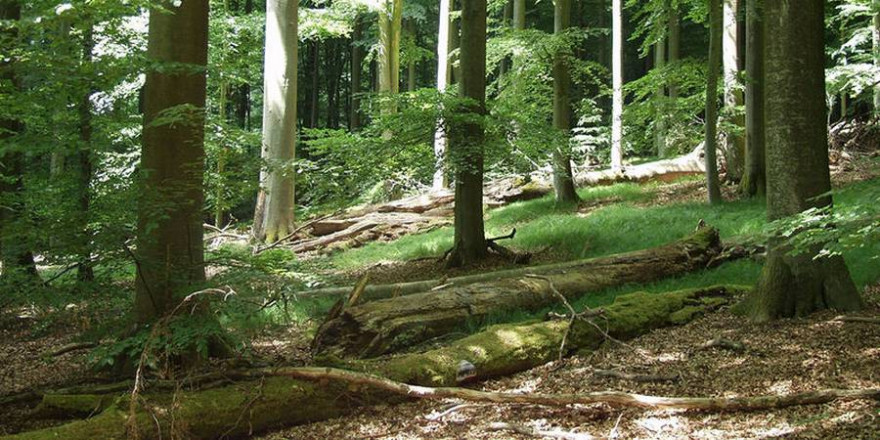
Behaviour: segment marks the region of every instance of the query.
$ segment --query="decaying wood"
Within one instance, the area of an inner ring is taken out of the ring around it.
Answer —
[[[398,402],[407,397],[365,385],[359,388],[357,384],[334,378],[318,378],[327,369],[314,367],[309,374],[299,373],[300,379],[282,369],[269,369],[226,372],[226,376],[252,380],[221,388],[193,391],[185,388],[175,393],[160,391],[148,386],[140,396],[140,404],[134,416],[137,423],[131,423],[124,398],[93,418],[2,438],[43,440],[47,438],[82,439],[127,439],[131,433],[125,430],[126,424],[135,426],[141,440],[168,438],[172,426],[184,427],[187,438],[212,439],[226,434],[231,437],[244,436],[282,426],[308,423],[344,415],[359,405]],[[435,350],[383,359],[344,362],[346,368],[417,386],[441,387],[455,385],[459,362],[465,360],[474,366],[475,380],[484,380],[523,371],[551,361],[556,357],[562,333],[569,324],[560,320],[536,323],[498,325]],[[729,302],[741,291],[721,286],[660,294],[640,293],[620,296],[614,303],[606,307],[603,324],[614,338],[629,339],[660,327],[682,324],[699,315]],[[569,351],[598,349],[606,339],[593,328],[576,321],[569,340]]]
[[[70,343],[51,351],[46,354],[51,357],[56,357],[72,352],[81,350],[85,350],[97,347],[99,343],[93,342],[77,342],[73,343]]]
[[[747,351],[745,345],[739,342],[733,341],[723,338],[714,338],[698,346],[697,349],[698,351],[703,350],[707,350],[713,348],[718,348],[740,353]]]
[[[567,298],[574,298],[609,287],[630,283],[643,283],[701,269],[721,250],[717,229],[706,228],[685,239],[666,246],[614,256],[583,261],[560,270],[541,272],[542,279],[526,276],[506,278],[461,286],[455,285],[439,290],[369,302],[348,308],[339,315],[324,322],[318,331],[313,346],[316,353],[344,357],[369,358],[397,351],[454,331],[467,322],[479,324],[491,316],[513,310],[522,311],[536,310],[557,303],[557,293]]]
[[[320,247],[324,247],[332,243],[353,237],[363,232],[379,226],[379,223],[368,221],[361,221],[341,231],[318,238],[294,244],[290,248],[292,252],[297,253],[310,251]]]

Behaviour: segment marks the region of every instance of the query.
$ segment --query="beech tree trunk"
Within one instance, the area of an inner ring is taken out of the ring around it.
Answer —
[[[874,68],[880,70],[880,0],[873,0],[872,5],[874,9],[874,14],[872,22],[873,58]],[[874,91],[873,101],[874,107],[874,116],[880,116],[880,84],[874,84]]]
[[[747,9],[746,104],[746,137],[747,143],[744,174],[741,187],[744,194],[751,197],[758,196],[763,197],[766,193],[765,138],[765,113],[764,108],[765,92],[763,6],[756,0],[747,0]]]
[[[666,112],[665,108],[666,90],[665,84],[661,84],[655,93],[655,99],[657,111],[656,115],[654,139],[655,149],[656,154],[660,157],[666,156]],[[664,39],[654,44],[654,68],[659,71],[663,70],[666,64],[666,40]]]
[[[623,33],[622,0],[612,0],[612,79],[613,85],[611,159],[611,170],[621,170],[623,166],[623,127],[622,123],[623,107],[623,52],[624,48]]]
[[[571,149],[569,139],[571,127],[570,76],[566,60],[566,54],[562,50],[554,54],[553,67],[553,91],[553,124],[556,129],[564,133],[565,144],[555,147],[552,155],[553,167],[553,180],[556,202],[562,204],[569,204],[576,203],[580,200],[575,188],[571,159]],[[571,8],[571,0],[555,0],[554,5],[554,32],[558,35],[563,33],[570,26]]]
[[[710,204],[717,204],[722,202],[718,172],[717,157],[717,138],[718,106],[717,87],[722,51],[722,19],[721,0],[709,0],[710,42],[708,62],[708,68],[706,100],[705,151],[708,196]]]
[[[379,52],[378,56],[379,62],[379,92],[397,96],[399,89],[400,55],[400,41],[402,21],[402,0],[384,0],[378,13],[379,19]],[[396,113],[396,105],[393,101],[382,106],[383,113]]]
[[[446,91],[450,79],[451,71],[449,65],[450,27],[450,6],[451,0],[440,0],[439,21],[437,53],[437,63],[436,86],[438,91],[442,96]],[[449,184],[447,176],[446,155],[448,140],[445,130],[445,121],[441,118],[437,126],[434,137],[435,171],[433,176],[432,189],[437,192],[448,188]]]
[[[356,132],[361,126],[360,95],[362,93],[361,84],[361,75],[363,68],[363,62],[364,58],[363,49],[360,44],[363,28],[363,22],[361,17],[357,17],[354,23],[352,32],[351,63],[351,79],[350,83],[351,91],[351,106],[349,120],[349,129]]]
[[[94,88],[91,79],[87,79],[83,93],[78,104],[80,141],[77,152],[77,191],[79,212],[75,213],[78,217],[78,233],[77,246],[79,250],[78,280],[84,282],[90,282],[94,280],[94,274],[92,258],[92,233],[89,228],[91,204],[91,184],[93,173],[92,152],[93,148],[92,141],[92,110],[91,99]],[[93,25],[89,22],[83,25],[82,58],[82,64],[90,70],[93,59],[92,54],[94,48]]]
[[[172,309],[190,286],[205,281],[203,258],[203,224],[204,120],[208,27],[208,0],[184,0],[177,6],[168,1],[164,5],[170,13],[153,9],[150,14],[148,56],[153,62],[186,64],[188,69],[148,69],[144,91],[144,123],[141,168],[144,176],[142,197],[139,208],[137,244],[138,258],[135,307],[138,323],[147,324],[159,318]],[[185,123],[157,122],[169,111],[182,112],[186,119]]]
[[[457,117],[450,122],[450,140],[449,151],[455,177],[454,247],[447,261],[448,266],[461,266],[473,264],[487,256],[487,244],[484,231],[483,212],[483,171],[484,165],[483,126],[474,118],[480,118],[485,114],[486,72],[487,0],[463,0],[461,14],[461,37],[460,62],[462,75],[460,86],[461,97],[471,99],[473,104],[465,104],[455,113]]]
[[[167,438],[172,426],[185,426],[188,438],[241,437],[279,427],[309,423],[344,415],[361,405],[404,402],[406,397],[380,384],[364,382],[364,375],[325,368],[271,369],[228,373],[230,377],[246,380],[227,387],[198,391],[181,390],[175,393],[142,394],[141,398],[148,404],[161,406],[173,401],[179,405],[172,412],[137,407],[132,421],[125,398],[94,417],[54,427],[8,436],[3,440],[41,440],[47,438],[61,438],[69,440],[126,439],[135,429],[141,440]],[[459,365],[463,360],[475,366],[473,372],[466,380],[479,381],[524,371],[558,358],[561,350],[566,355],[577,350],[596,350],[606,342],[606,336],[586,322],[576,321],[570,330],[567,319],[527,324],[498,325],[435,350],[385,359],[349,362],[342,365],[350,370],[378,375],[391,381],[419,386],[448,387],[461,383]],[[613,338],[627,340],[659,328],[682,324],[728,303],[741,291],[732,288],[716,287],[657,294],[637,293],[618,297],[596,321]],[[95,396],[75,396],[65,400],[69,402],[83,401],[90,405],[96,402]],[[358,390],[356,399],[345,398],[354,389]],[[563,337],[567,334],[566,345],[562,346]]]
[[[261,172],[261,187],[254,219],[254,236],[270,244],[290,234],[294,227],[295,197],[295,171],[289,168],[295,156],[297,116],[297,85],[298,5],[297,1],[277,0],[267,0],[266,20],[264,77],[263,142],[261,157],[267,166]]]
[[[514,30],[521,30],[525,29],[526,5],[525,0],[513,0],[513,21],[512,25]]]
[[[802,1],[795,9],[785,0],[765,0],[766,88],[773,92],[766,95],[768,220],[772,221],[792,216],[811,208],[830,206],[832,202],[828,152],[828,136],[826,122],[824,62],[824,2],[820,0]],[[827,308],[848,311],[861,309],[864,305],[841,256],[815,258],[819,249],[792,255],[789,246],[781,239],[771,241],[767,259],[760,279],[748,304],[750,315],[754,320],[763,321],[786,317],[799,317]]]
[[[519,276],[461,286],[452,285],[438,290],[355,305],[328,319],[318,331],[313,346],[317,353],[346,357],[368,358],[390,353],[454,331],[466,323],[480,324],[491,315],[511,311],[535,310],[558,303],[559,299],[549,284],[543,280]],[[627,254],[585,261],[578,265],[543,273],[553,284],[558,292],[571,299],[609,287],[629,283],[644,283],[691,271],[702,269],[721,251],[717,230],[705,228],[686,239],[666,246]]]
[[[738,76],[739,72],[739,59],[738,18],[740,11],[740,0],[724,0],[723,13],[723,50],[724,82],[724,99],[725,107],[731,111],[743,105],[743,94],[740,88]],[[734,183],[740,183],[744,172],[745,150],[745,140],[744,135],[732,132],[724,134],[724,151],[727,168],[727,180]],[[743,128],[745,124],[742,114],[732,114],[730,123],[739,128]]]

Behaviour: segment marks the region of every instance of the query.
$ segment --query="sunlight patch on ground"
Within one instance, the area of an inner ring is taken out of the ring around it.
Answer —
[[[775,383],[768,388],[771,393],[778,395],[785,395],[793,393],[792,380],[784,380]]]

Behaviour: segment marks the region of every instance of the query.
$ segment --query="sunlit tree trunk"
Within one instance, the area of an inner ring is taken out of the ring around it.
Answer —
[[[873,41],[873,61],[875,69],[880,70],[880,0],[874,0],[872,3],[874,11],[872,31]],[[874,112],[875,116],[880,116],[880,84],[876,84],[874,87]]]
[[[769,221],[790,217],[810,208],[831,206],[832,201],[829,192],[831,188],[828,158],[828,138],[825,101],[824,0],[802,0],[794,8],[789,0],[764,0],[766,82],[767,154],[767,211]],[[847,311],[860,309],[863,305],[846,265],[840,256],[816,258],[817,247],[794,255],[782,240],[771,240],[768,256],[760,279],[747,303],[753,319],[763,321],[786,317],[800,317],[825,308]]]
[[[402,0],[384,0],[378,14],[379,18],[379,92],[395,95],[399,92],[400,50],[400,41],[402,21]],[[381,108],[384,113],[396,113],[396,103],[390,102]]]
[[[561,50],[554,54],[553,69],[554,86],[553,107],[553,120],[554,128],[563,132],[565,144],[556,146],[552,154],[553,166],[553,179],[556,202],[565,204],[576,203],[579,199],[575,189],[571,158],[570,145],[568,141],[571,127],[570,76],[564,54]],[[555,0],[554,15],[554,30],[557,35],[561,34],[570,26],[571,6],[571,0]]]
[[[289,166],[295,156],[296,134],[297,74],[297,14],[298,2],[285,0],[268,0],[267,5],[265,47],[263,131],[263,143],[261,157],[268,167],[261,171],[261,188],[254,220],[254,236],[266,242],[273,242],[287,235],[293,230],[295,217],[295,173]]]
[[[721,0],[709,0],[710,42],[709,48],[706,105],[705,113],[706,115],[704,144],[705,148],[706,172],[709,203],[713,204],[722,203],[717,163],[717,134],[718,112],[718,98],[717,94],[719,71],[721,66],[722,46],[722,15]]]
[[[361,17],[357,17],[354,23],[352,33],[351,62],[351,104],[349,125],[349,129],[353,131],[358,130],[361,126],[360,101],[361,85],[361,81],[362,66],[364,58],[363,49],[359,43],[362,37],[363,23]]]
[[[623,111],[623,33],[622,0],[612,0],[612,7],[612,83],[613,88],[612,117],[611,162],[611,168],[615,170],[621,170],[623,166],[623,123],[622,119]]]
[[[655,100],[658,111],[656,116],[654,137],[655,149],[657,155],[663,157],[666,153],[666,113],[664,108],[665,104],[666,92],[665,84],[661,84],[655,93]],[[654,68],[661,72],[665,68],[666,62],[666,41],[664,39],[654,44]]]
[[[450,0],[440,0],[439,21],[437,53],[437,73],[436,80],[438,92],[442,95],[446,91],[450,77],[449,56],[450,28]],[[432,185],[433,190],[437,191],[448,188],[447,170],[445,165],[448,140],[445,131],[445,121],[440,119],[434,137],[435,169]]]
[[[454,238],[454,247],[447,261],[448,266],[457,266],[468,265],[485,258],[487,251],[483,219],[483,169],[484,163],[483,140],[484,135],[482,125],[471,118],[461,118],[469,114],[481,115],[485,114],[486,70],[487,0],[463,0],[461,15],[461,66],[462,76],[460,86],[461,97],[472,99],[474,104],[465,104],[455,113],[457,118],[450,123],[450,155],[455,177]]]
[[[738,80],[739,72],[739,46],[737,26],[741,0],[724,0],[723,36],[724,100],[725,105],[730,111],[743,105],[743,94]],[[724,133],[724,150],[727,167],[727,179],[735,183],[740,182],[743,175],[745,152],[745,140],[743,135],[735,133]],[[744,127],[744,120],[740,113],[729,121],[738,128]]]
[[[514,30],[521,30],[525,29],[526,5],[525,0],[513,0],[513,20],[512,25]]]
[[[765,119],[764,102],[765,98],[764,47],[763,11],[761,6],[757,0],[748,0],[747,5],[746,104],[746,137],[747,143],[745,163],[745,171],[741,185],[743,193],[747,196],[762,196],[766,195],[765,146]]]
[[[156,9],[150,11],[147,57],[159,67],[147,71],[144,93],[144,121],[141,169],[143,178],[138,220],[137,249],[137,270],[135,309],[138,322],[145,325],[167,314],[193,286],[205,280],[202,219],[204,202],[203,177],[205,164],[204,135],[209,0],[183,0],[177,7],[170,1],[162,3],[167,11]]]

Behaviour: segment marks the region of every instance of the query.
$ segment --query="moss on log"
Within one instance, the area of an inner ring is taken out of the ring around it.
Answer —
[[[129,426],[136,426],[137,437],[143,440],[177,437],[197,439],[234,438],[279,427],[308,423],[344,415],[355,407],[371,403],[400,401],[405,398],[382,390],[366,388],[352,389],[346,381],[313,382],[283,377],[270,377],[274,370],[255,370],[248,373],[235,373],[236,377],[251,377],[255,379],[216,389],[170,393],[143,394],[135,413],[136,423],[130,423],[127,398],[123,395],[110,407],[95,417],[55,427],[3,437],[7,440],[84,439],[121,439],[130,437]],[[394,381],[427,386],[450,386],[459,383],[458,366],[462,360],[475,365],[473,380],[483,380],[526,370],[556,358],[564,334],[568,327],[568,321],[547,321],[522,324],[498,325],[455,342],[449,346],[424,353],[403,355],[387,359],[341,361],[341,367],[380,375]],[[622,296],[604,310],[603,318],[594,318],[614,338],[628,339],[661,327],[679,324],[731,301],[742,289],[729,287],[713,287],[660,294],[640,293]],[[605,342],[606,336],[585,322],[576,321],[569,336],[565,352],[596,349]]]
[[[329,318],[318,331],[313,346],[316,354],[347,358],[370,358],[394,352],[455,331],[465,323],[482,324],[487,318],[511,311],[534,311],[560,302],[547,280],[519,276],[461,286],[453,285],[439,290],[386,299],[353,306]],[[588,260],[556,270],[542,271],[542,275],[551,281],[559,293],[569,298],[574,298],[609,287],[630,283],[643,283],[705,268],[721,250],[718,232],[713,228],[702,228],[689,237],[665,246],[624,254]]]

